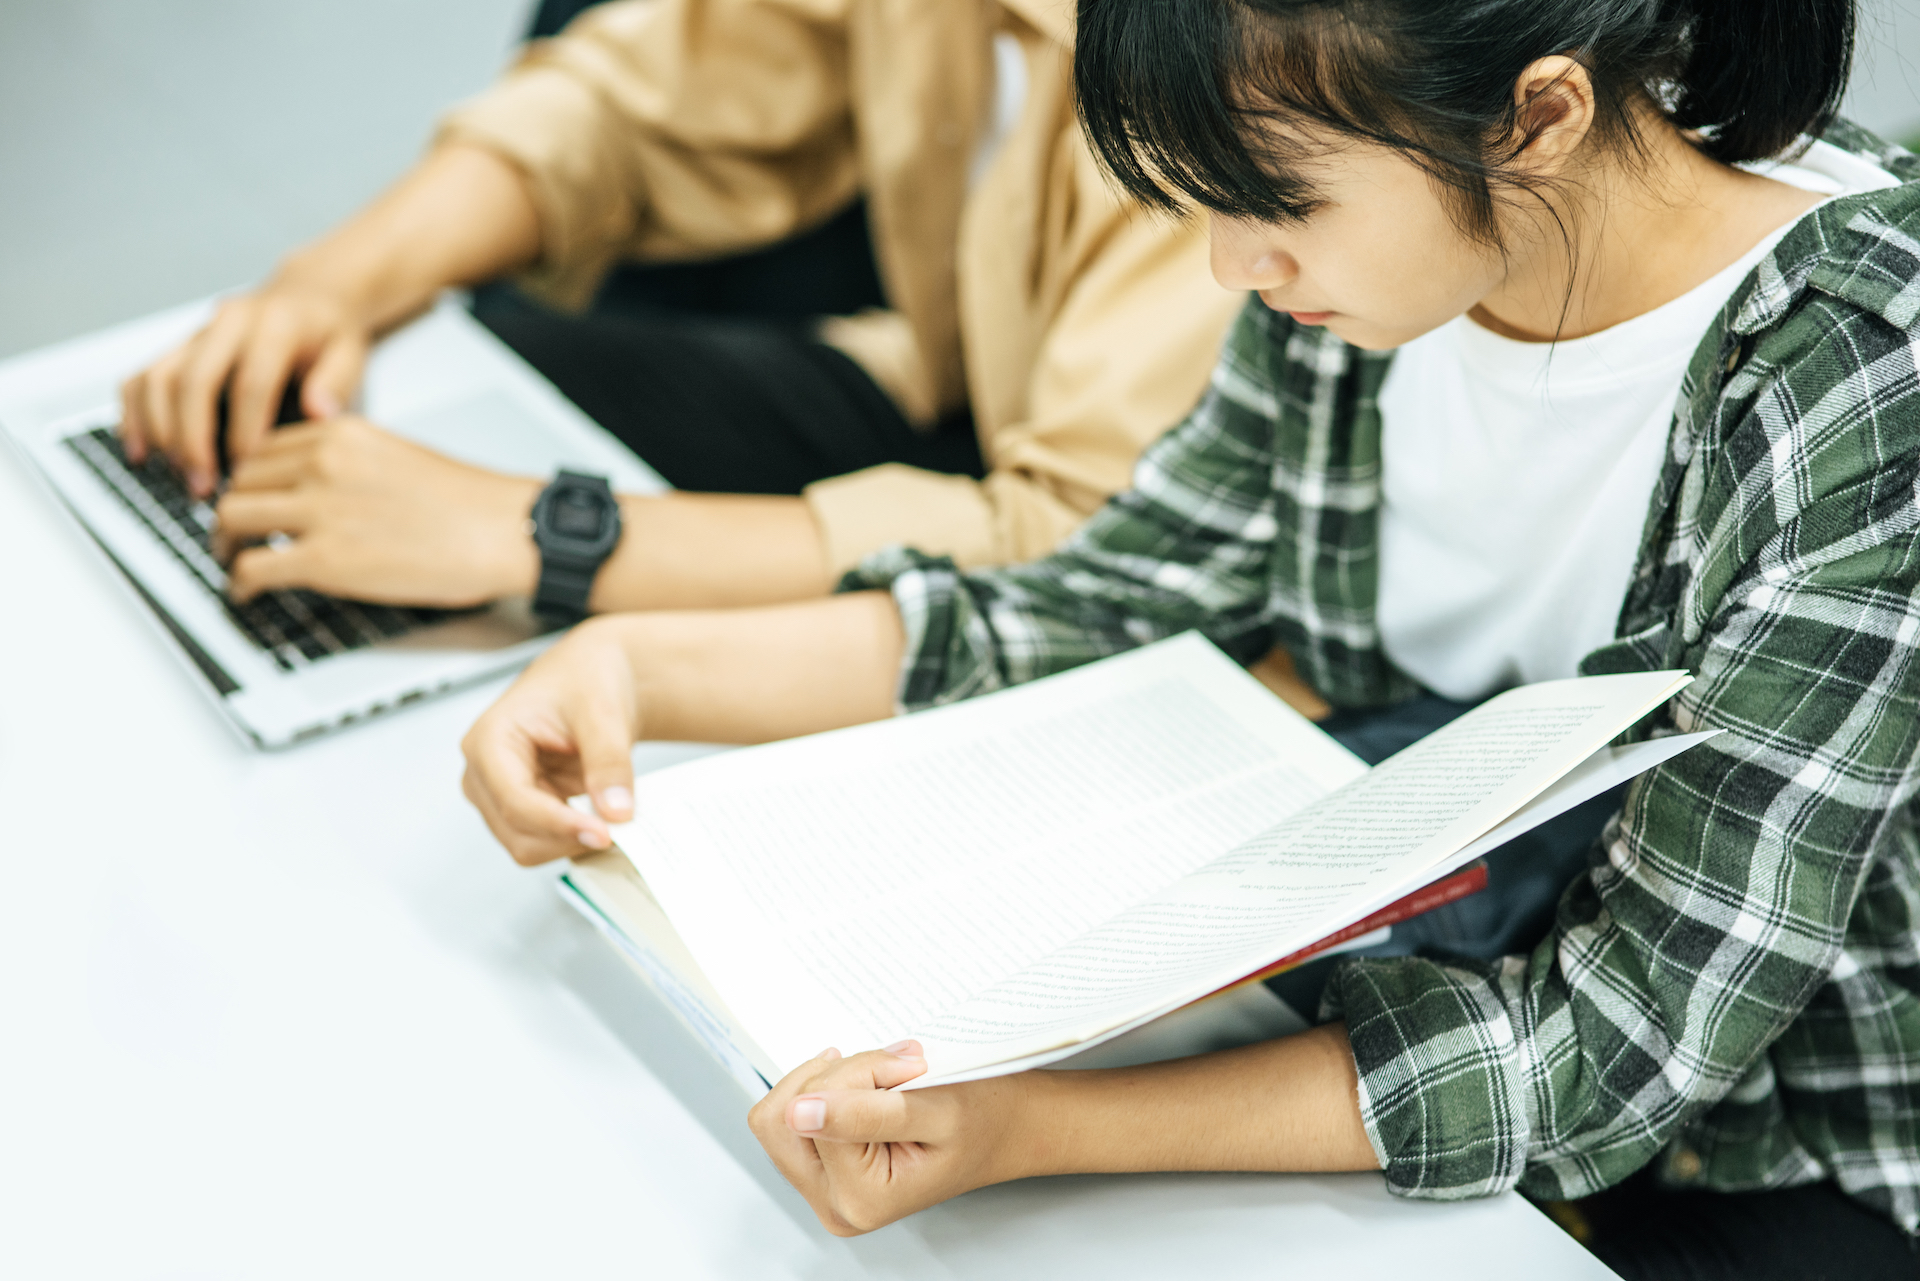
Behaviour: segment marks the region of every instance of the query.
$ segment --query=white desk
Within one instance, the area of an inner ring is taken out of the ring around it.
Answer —
[[[1127,1278],[1278,1276],[1373,1278],[1610,1276],[1517,1196],[1451,1207],[1393,1201],[1377,1177],[1197,1176],[1043,1180],[988,1189],[851,1243],[827,1236],[752,1144],[736,1090],[640,982],[555,897],[550,874],[513,867],[459,795],[457,737],[499,687],[474,691],[276,756],[253,754],[234,741],[128,599],[7,454],[0,454],[0,1021],[0,1276],[36,1281],[64,1278],[706,1277]]]

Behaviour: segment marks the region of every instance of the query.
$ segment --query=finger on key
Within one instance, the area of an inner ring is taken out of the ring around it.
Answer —
[[[279,404],[292,372],[296,354],[295,338],[287,322],[269,313],[240,354],[229,384],[227,435],[227,453],[231,465],[251,456],[274,426]]]
[[[136,465],[144,462],[149,445],[146,424],[145,386],[146,374],[144,370],[123,381],[120,389],[121,415],[119,434],[123,450],[129,460]]]
[[[143,424],[149,451],[157,451],[171,459],[174,455],[173,444],[177,429],[174,413],[175,387],[183,361],[181,353],[175,352],[157,362],[147,370],[142,380],[143,401]]]
[[[247,548],[234,557],[228,576],[228,594],[236,603],[246,604],[265,591],[313,586],[312,553],[309,544],[296,539],[279,537],[266,544]]]
[[[325,420],[345,413],[363,377],[368,348],[365,337],[356,331],[337,335],[324,346],[303,380],[302,405],[310,419]]]
[[[217,408],[246,335],[245,322],[240,310],[223,310],[212,326],[196,341],[174,391],[174,410],[179,429],[170,449],[191,490],[200,498],[211,494],[218,480],[215,437]]]

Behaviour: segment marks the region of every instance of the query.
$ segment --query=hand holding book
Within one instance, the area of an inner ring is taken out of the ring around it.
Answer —
[[[901,1092],[895,1088],[927,1071],[918,1042],[907,1041],[847,1058],[830,1048],[790,1072],[749,1113],[749,1125],[775,1164],[836,1235],[856,1235],[975,1188],[1023,1176],[1016,1159],[1024,1147],[1018,1140],[1026,1126],[1020,1086],[995,1081],[933,1092]]]
[[[867,1231],[977,1187],[1032,1176],[1158,1170],[1257,1170],[1346,1171],[1378,1168],[1357,1107],[1352,1054],[1342,1027],[1330,1024],[1278,1040],[1194,1058],[1107,1070],[1027,1072],[917,1090],[903,1089],[925,1070],[916,1041],[844,1058],[831,1049],[796,1067],[751,1110],[750,1123],[764,1148],[829,1229],[841,1236]]]
[[[526,669],[465,734],[463,790],[502,845],[521,864],[532,865],[608,847],[608,826],[633,814],[631,746],[639,739],[735,744],[789,738],[890,716],[904,642],[899,615],[885,592],[854,592],[794,607],[758,610],[749,626],[743,614],[672,611],[600,616],[581,623]],[[588,795],[592,803],[575,809],[561,798]]]

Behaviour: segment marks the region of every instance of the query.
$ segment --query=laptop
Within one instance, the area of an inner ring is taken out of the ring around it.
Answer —
[[[226,599],[224,569],[210,552],[213,510],[192,498],[164,459],[131,467],[116,436],[119,382],[194,332],[212,313],[208,300],[0,363],[0,431],[76,520],[80,532],[107,557],[196,681],[243,737],[259,748],[281,748],[517,668],[556,638],[520,599],[465,612],[399,608],[341,600],[306,591],[272,591],[241,607]],[[617,491],[654,493],[668,486],[450,299],[379,344],[368,363],[361,413],[388,430],[467,462],[519,475],[550,476],[560,467],[607,475]]]

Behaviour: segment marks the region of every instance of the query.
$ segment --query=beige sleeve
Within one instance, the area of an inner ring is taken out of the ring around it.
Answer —
[[[436,140],[486,146],[525,173],[542,230],[542,256],[522,282],[560,305],[583,306],[607,268],[620,257],[680,260],[717,256],[779,240],[827,219],[854,198],[860,184],[846,74],[845,0],[618,0],[587,11],[556,38],[535,42],[496,86],[444,116]]]
[[[817,483],[805,492],[836,574],[883,546],[900,542],[932,554],[950,555],[963,567],[1022,562],[1047,554],[1111,495],[1127,487],[1140,452],[1190,411],[1204,389],[1226,331],[1246,296],[1221,289],[1211,277],[1204,222],[1181,223],[1117,210],[1111,224],[1084,238],[1062,306],[1040,342],[1025,416],[999,429],[987,444],[992,471],[981,483],[892,464]]]

